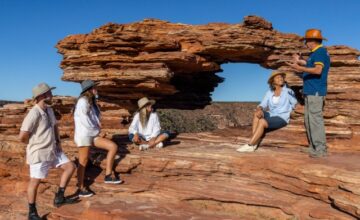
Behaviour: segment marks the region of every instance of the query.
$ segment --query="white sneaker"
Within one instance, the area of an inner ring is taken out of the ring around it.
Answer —
[[[139,150],[141,151],[146,150],[150,147],[149,146],[148,144],[142,144],[140,145],[139,146]]]
[[[156,146],[156,148],[163,148],[164,144],[163,146],[163,142],[159,142]]]
[[[247,144],[245,144],[241,146],[236,150],[239,152],[253,152],[255,151],[257,146],[255,144],[254,146]]]

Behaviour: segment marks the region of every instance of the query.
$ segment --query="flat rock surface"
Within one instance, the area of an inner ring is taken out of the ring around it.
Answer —
[[[147,151],[139,151],[134,145],[124,145],[120,150],[116,168],[125,182],[120,185],[111,185],[103,183],[105,161],[101,159],[100,155],[95,149],[92,155],[97,155],[93,165],[89,165],[87,172],[89,187],[97,194],[92,197],[82,199],[79,203],[56,208],[52,207],[53,194],[59,181],[59,170],[52,170],[48,178],[44,180],[40,186],[38,199],[39,211],[42,215],[46,214],[48,219],[246,219],[354,219],[359,218],[360,184],[360,153],[330,152],[328,157],[315,159],[300,151],[300,148],[284,148],[263,144],[255,153],[239,153],[234,150],[243,142],[241,137],[233,138],[232,134],[242,134],[239,130],[222,130],[217,132],[192,134],[183,134],[174,139],[163,149],[151,149]],[[28,174],[27,168],[12,155],[1,152],[3,158],[10,158],[1,162],[0,211],[4,219],[18,219],[25,218],[27,206],[25,197]],[[75,175],[67,190],[67,194],[75,193]],[[76,148],[67,145],[65,149],[68,155],[76,156]]]

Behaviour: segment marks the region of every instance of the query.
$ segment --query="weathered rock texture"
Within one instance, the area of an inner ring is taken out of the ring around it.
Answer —
[[[360,153],[334,153],[323,159],[312,159],[297,149],[268,147],[265,143],[256,153],[244,154],[234,153],[239,143],[244,143],[247,139],[235,136],[247,136],[249,132],[245,130],[221,130],[215,133],[181,134],[163,149],[140,152],[131,145],[124,145],[124,139],[120,139],[121,147],[119,151],[121,158],[117,163],[116,169],[125,181],[123,185],[108,185],[103,183],[105,161],[94,151],[94,165],[87,170],[89,188],[95,191],[96,195],[77,204],[64,206],[57,209],[53,208],[51,202],[59,180],[59,170],[52,170],[48,178],[44,180],[40,186],[38,200],[39,211],[42,215],[50,213],[47,217],[52,220],[69,219],[75,220],[92,219],[221,219],[334,219],[355,219],[360,217],[359,164]],[[16,152],[1,151],[0,173],[1,177],[0,212],[3,219],[22,219],[26,214],[27,203],[25,199],[28,176],[27,168],[24,164],[24,158]],[[76,154],[76,148],[71,140],[63,140],[63,147],[72,160]],[[75,192],[76,177],[74,176],[67,190],[67,195]]]
[[[89,183],[97,195],[78,204],[55,209],[50,204],[59,179],[59,171],[52,171],[48,179],[44,180],[40,187],[38,201],[40,213],[50,213],[48,219],[191,219],[195,217],[200,219],[360,219],[360,179],[358,162],[360,158],[359,131],[360,114],[357,109],[360,100],[356,95],[360,89],[358,84],[360,73],[359,51],[345,46],[334,46],[328,47],[332,60],[329,77],[329,92],[325,109],[326,125],[329,149],[333,153],[327,159],[310,159],[298,149],[307,145],[302,119],[303,106],[299,104],[292,117],[291,124],[284,129],[268,134],[262,143],[260,150],[253,154],[237,154],[235,150],[238,144],[245,143],[250,133],[249,127],[238,130],[224,130],[219,133],[183,134],[173,141],[173,145],[160,151],[139,152],[126,143],[127,127],[138,98],[145,96],[157,99],[159,107],[171,107],[188,109],[201,108],[210,103],[210,93],[223,80],[215,74],[221,70],[220,65],[227,62],[247,62],[258,63],[264,67],[286,72],[289,85],[299,94],[301,78],[284,66],[284,62],[291,59],[292,54],[300,51],[306,56],[308,52],[297,35],[280,33],[272,29],[272,24],[258,17],[250,16],[245,18],[244,23],[231,25],[220,23],[196,26],[177,24],[156,20],[148,20],[126,25],[108,24],[95,30],[89,34],[69,36],[58,43],[57,48],[64,58],[61,65],[64,71],[63,80],[79,82],[85,79],[92,79],[98,82],[101,101],[103,132],[118,143],[121,158],[116,169],[123,174],[126,183],[121,186],[109,186],[101,183],[103,176],[102,169],[97,166],[89,167]],[[8,104],[0,109],[0,219],[22,219],[26,213],[26,185],[28,178],[28,167],[24,165],[25,145],[18,142],[17,136],[24,116],[32,105],[30,100],[22,104]],[[74,97],[55,97],[54,107],[60,127],[63,147],[70,158],[75,159],[76,149],[72,140],[73,132],[73,122],[71,112],[75,101]],[[92,157],[95,164],[103,157],[95,151]],[[70,183],[69,192],[75,192],[75,176]]]
[[[175,24],[163,21],[150,19],[130,24],[108,24],[101,27],[88,34],[74,35],[69,36],[59,42],[56,47],[63,56],[61,67],[64,71],[63,80],[79,82],[85,79],[90,79],[100,82],[99,89],[102,100],[109,102],[132,111],[136,108],[136,100],[144,96],[157,99],[160,107],[191,108],[202,107],[210,102],[210,93],[223,80],[214,73],[221,72],[221,64],[229,62],[245,62],[258,63],[263,67],[286,72],[289,85],[299,94],[302,83],[300,76],[287,68],[284,63],[291,59],[292,54],[300,52],[306,56],[309,52],[299,40],[299,36],[292,34],[285,34],[272,29],[272,24],[258,17],[248,15],[242,24],[232,24],[216,23],[195,26],[182,24]],[[358,83],[360,76],[360,70],[359,51],[345,46],[330,46],[328,49],[332,59],[329,77],[329,94],[327,98],[325,110],[326,125],[330,148],[356,150],[352,144],[353,140],[359,140],[360,122],[360,114],[357,110],[360,99],[357,94],[360,90]],[[295,145],[306,145],[306,139],[303,128],[303,107],[299,104],[291,124],[287,131],[292,131],[297,138],[291,143]],[[338,139],[343,143],[339,146]]]

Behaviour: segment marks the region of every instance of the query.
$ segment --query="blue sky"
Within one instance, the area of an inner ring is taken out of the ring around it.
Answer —
[[[320,28],[329,40],[325,45],[346,45],[360,49],[360,28],[358,23],[360,19],[360,0],[337,1],[333,0],[306,0],[300,1],[278,0],[178,0],[139,0],[135,1],[103,0],[0,0],[0,74],[1,78],[0,99],[21,101],[31,96],[31,88],[40,82],[45,82],[57,87],[54,94],[78,96],[81,87],[75,83],[60,81],[62,71],[59,67],[61,57],[54,46],[67,35],[82,33],[87,33],[108,22],[125,23],[140,21],[146,18],[156,18],[174,22],[193,24],[204,24],[212,22],[241,23],[245,15],[256,15],[261,16],[273,23],[273,27],[279,31],[303,35],[307,28]],[[219,74],[226,79],[214,92],[213,97],[214,101],[260,101],[267,89],[266,80],[271,71],[254,64],[235,63],[222,65],[224,72]]]

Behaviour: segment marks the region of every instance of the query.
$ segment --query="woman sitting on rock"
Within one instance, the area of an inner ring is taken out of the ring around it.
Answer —
[[[241,146],[236,150],[239,152],[254,152],[257,148],[263,134],[267,132],[279,129],[286,126],[289,122],[291,112],[295,107],[297,100],[294,93],[291,89],[286,86],[285,79],[285,73],[275,72],[271,74],[268,80],[269,87],[270,87],[260,105],[256,108],[253,119],[252,132],[252,136],[247,144]]]
[[[163,148],[163,141],[169,138],[168,132],[161,132],[160,121],[159,123],[159,118],[156,112],[154,112],[152,107],[155,103],[155,100],[149,100],[146,96],[138,100],[138,105],[139,109],[137,111],[129,128],[129,140],[138,145],[139,145],[139,150],[146,150],[154,147],[159,148]]]
[[[118,177],[112,175],[113,166],[118,147],[113,141],[99,136],[101,128],[100,119],[100,110],[96,102],[97,93],[96,84],[91,80],[86,80],[81,83],[82,90],[81,94],[76,103],[74,113],[75,129],[74,140],[78,148],[79,152],[78,181],[79,193],[79,197],[88,197],[94,194],[84,187],[84,176],[85,170],[88,160],[90,146],[94,146],[108,151],[106,161],[106,168],[104,182],[112,184],[118,184],[122,182]]]

